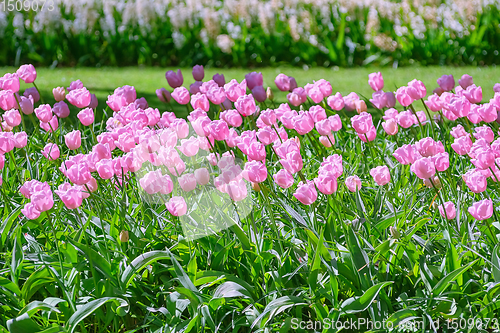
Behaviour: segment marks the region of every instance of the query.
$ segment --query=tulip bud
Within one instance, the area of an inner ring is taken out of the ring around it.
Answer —
[[[124,230],[122,230],[119,237],[120,237],[120,242],[125,243],[129,241],[129,235],[128,231]]]
[[[395,239],[399,239],[400,237],[400,233],[397,229],[396,227],[390,226],[389,230],[392,238]]]
[[[267,94],[267,98],[272,101],[274,100],[274,94],[271,88],[269,87],[267,87],[266,94]]]
[[[362,112],[367,112],[367,106],[364,100],[359,100],[355,102],[356,110],[358,113],[359,114],[364,113]]]
[[[252,187],[254,191],[259,192],[261,191],[260,187],[258,183],[251,182]]]

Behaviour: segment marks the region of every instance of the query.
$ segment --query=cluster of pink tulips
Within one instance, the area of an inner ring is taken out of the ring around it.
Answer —
[[[261,191],[259,184],[273,182],[306,206],[318,201],[318,192],[326,196],[338,191],[344,172],[342,155],[334,148],[338,131],[354,132],[369,152],[374,140],[385,133],[385,139],[397,141],[392,156],[441,196],[443,183],[440,176],[449,176],[451,153],[469,163],[471,168],[461,176],[473,195],[484,193],[489,186],[500,186],[500,138],[495,138],[500,107],[500,84],[494,87],[495,97],[482,105],[482,88],[474,85],[472,77],[464,74],[456,88],[453,76],[444,76],[436,80],[439,86],[426,100],[427,90],[422,81],[414,80],[392,92],[383,92],[384,82],[381,73],[370,73],[368,82],[374,91],[371,100],[365,101],[354,92],[345,96],[333,93],[332,84],[323,79],[299,88],[295,79],[280,73],[275,80],[276,87],[287,94],[288,103],[276,105],[272,88],[265,89],[262,74],[254,72],[248,74],[241,83],[233,79],[227,84],[223,75],[216,74],[211,81],[203,81],[205,74],[202,66],[194,66],[192,74],[195,82],[185,89],[181,70],[166,72],[166,78],[173,91],[162,88],[155,91],[160,100],[171,105],[172,99],[190,110],[187,119],[177,118],[173,112],[163,112],[149,107],[145,98],[138,98],[134,86],[124,86],[116,89],[106,102],[114,114],[106,120],[105,132],[94,134],[94,116],[98,104],[96,98],[78,79],[68,86],[53,89],[54,103],[40,104],[40,96],[35,85],[20,94],[20,80],[34,84],[37,74],[33,65],[22,65],[16,73],[5,74],[0,80],[0,106],[3,110],[0,137],[0,169],[22,149],[26,149],[30,140],[24,118],[28,116],[36,127],[31,136],[45,134],[46,141],[41,153],[64,177],[65,181],[58,184],[33,179],[19,185],[19,191],[27,200],[22,212],[28,219],[35,219],[54,206],[53,191],[68,209],[76,209],[106,180],[115,191],[132,182],[134,172],[147,170],[135,184],[149,195],[160,195],[168,211],[176,217],[190,213],[184,194],[210,185],[237,202],[248,197],[247,183],[256,191]],[[387,187],[391,182],[391,170],[382,157],[372,156],[371,180],[359,175],[345,175],[343,183],[349,191],[355,192],[372,183]],[[474,202],[467,210],[477,220],[489,219],[494,213],[493,200],[489,197]],[[78,109],[79,129],[73,128],[65,133],[59,127],[61,121],[71,115],[68,103]],[[454,219],[457,213],[455,203],[441,198],[438,210],[445,219]],[[312,153],[323,159],[314,177],[307,178],[312,172],[302,172]],[[423,134],[444,129],[455,139],[450,147],[435,138]],[[421,133],[420,139],[414,136],[414,142],[399,144],[397,136],[401,129]],[[93,148],[83,151],[82,140],[90,141]],[[371,104],[380,113],[369,113],[367,103]],[[415,111],[418,99],[426,110]],[[243,168],[236,162],[237,155],[245,160]],[[201,156],[207,164],[190,162]],[[377,131],[377,121],[381,121],[383,131]],[[82,125],[91,134],[82,136]],[[395,109],[397,101],[403,110]],[[356,113],[350,118],[346,112]]]

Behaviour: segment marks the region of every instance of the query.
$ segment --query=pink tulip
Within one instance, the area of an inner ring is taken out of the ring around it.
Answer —
[[[156,90],[156,94],[159,100],[164,103],[170,102],[171,98],[171,95],[169,91],[162,87],[162,88]]]
[[[208,169],[206,168],[199,168],[194,171],[194,173],[196,180],[197,184],[204,186],[204,185],[208,184],[210,179],[210,175]]]
[[[441,152],[443,153],[439,153],[431,157],[435,166],[436,170],[441,172],[446,170],[448,169],[450,164],[449,161],[449,154],[445,152]]]
[[[491,199],[487,199],[476,202],[474,202],[472,206],[468,208],[468,211],[475,219],[480,221],[488,219],[492,217],[493,213],[493,203]]]
[[[364,134],[368,133],[373,125],[372,118],[371,114],[365,112],[351,118],[352,126],[358,134]]]
[[[109,147],[109,144],[105,143],[106,144],[99,143],[95,145],[92,150],[95,155],[97,160],[99,161],[105,159],[111,159],[112,157],[111,151]]]
[[[209,128],[210,132],[214,138],[214,139],[218,141],[222,141],[226,139],[227,135],[229,134],[229,130],[228,126],[226,122],[222,120],[214,120],[209,124]]]
[[[415,161],[411,166],[411,171],[415,173],[418,178],[423,179],[427,179],[434,175],[436,171],[434,163],[432,159],[433,158],[428,158],[424,157]]]
[[[460,155],[464,155],[468,154],[472,147],[472,142],[471,138],[467,135],[468,136],[463,136],[458,138],[453,141],[455,142],[451,144],[452,149],[458,154]]]
[[[332,87],[330,82],[324,79],[321,79],[317,81],[316,80],[315,84],[320,90],[323,96],[323,98],[329,97],[332,93]],[[296,80],[291,77],[289,78],[294,80]]]
[[[386,93],[380,90],[373,93],[372,94],[372,99],[370,99],[370,101],[377,109],[381,109],[387,106],[387,97]]]
[[[187,205],[183,197],[179,196],[174,196],[165,204],[168,211],[174,216],[182,216],[186,214],[187,210]]]
[[[251,115],[255,113],[256,112],[256,108],[255,101],[252,95],[248,95],[243,95],[239,97],[235,104],[235,106],[238,111],[242,116],[246,117]]]
[[[78,79],[79,80],[73,81],[71,82],[69,87],[67,89],[68,93],[69,92],[73,90],[80,89],[84,87],[82,82]]]
[[[32,97],[29,97],[27,98],[23,96],[20,96],[20,100],[19,102],[22,113],[28,115],[33,113],[34,111],[34,101]],[[1,101],[1,96],[0,99]],[[0,106],[1,108],[1,103]],[[1,90],[0,92],[1,94]]]
[[[398,130],[398,125],[395,119],[390,119],[382,123],[382,125],[385,131],[388,135],[393,135],[397,134]]]
[[[77,115],[78,118],[82,124],[82,125],[86,126],[90,126],[94,121],[94,113],[93,109],[89,108],[88,108],[81,110]]]
[[[276,184],[284,189],[291,187],[293,185],[294,181],[292,174],[288,171],[284,169],[280,169],[277,173],[273,175],[273,178]]]
[[[421,81],[414,79],[408,83],[407,91],[410,96],[415,100],[421,99],[425,97],[427,93],[426,87],[425,86],[422,81]]]
[[[64,101],[60,101],[60,102],[54,104],[54,106],[52,110],[55,115],[60,118],[65,118],[69,116],[70,115],[70,111],[68,106]]]
[[[234,79],[228,83],[224,85],[224,89],[227,97],[230,101],[235,102],[240,98],[238,97],[244,96],[246,92],[246,86],[247,88],[246,80],[244,80],[240,83],[239,83]]]
[[[45,104],[41,105],[37,108],[34,111],[36,115],[39,120],[46,123],[50,121],[51,120],[53,116],[52,109],[49,104]]]
[[[385,185],[389,183],[391,179],[391,176],[388,167],[384,165],[385,166],[379,166],[370,170],[370,174],[378,185],[381,186]]]
[[[190,98],[189,91],[184,87],[179,87],[175,88],[171,95],[177,103],[184,105],[188,104],[190,100]]]
[[[91,101],[91,93],[84,87],[85,88],[77,89],[70,91],[66,97],[66,100],[73,105],[79,108],[83,108],[88,107]]]
[[[178,69],[176,74],[174,71],[170,70],[166,72],[165,76],[169,85],[173,88],[175,88],[180,87],[183,83],[183,77],[180,69]],[[186,104],[188,103],[183,103]]]
[[[20,112],[18,110],[12,109],[8,111],[7,111],[3,114],[3,118],[7,125],[11,127],[15,127],[19,125],[21,122],[22,121]]]
[[[247,180],[248,180],[254,183],[259,183],[264,182],[267,178],[267,169],[264,163],[256,161],[250,161],[246,163],[245,162],[245,167],[244,172],[246,175]]]
[[[439,96],[440,95],[434,94],[430,96],[429,96],[427,101],[425,101],[426,106],[432,111],[435,112],[440,111],[442,108],[443,107],[442,102]]]
[[[0,154],[3,154],[8,153],[14,149],[16,142],[14,138],[14,136],[12,132],[0,132]]]
[[[453,203],[450,201],[444,203],[444,207],[443,209],[443,205],[439,205],[439,211],[442,216],[443,217],[449,220],[454,219],[456,216],[456,209],[454,203]]]
[[[413,103],[414,99],[412,98],[408,92],[407,87],[403,87],[405,86],[398,88],[395,94],[395,96],[398,101],[401,105],[406,107]]]
[[[494,104],[488,103],[484,103],[486,104],[483,104],[477,108],[477,111],[483,122],[490,123],[496,121],[498,117],[498,112]]]
[[[347,186],[348,190],[352,192],[356,192],[360,190],[362,186],[362,185],[361,181],[359,177],[355,175],[356,176],[351,176],[347,177],[345,181],[345,185]]]
[[[42,151],[42,155],[48,159],[51,160],[55,160],[59,158],[60,156],[60,152],[59,147],[55,144],[51,143],[47,143]]]
[[[293,77],[289,77],[289,79],[290,87],[288,91],[292,91],[291,92],[295,89],[299,87],[298,86],[295,78]]]
[[[292,92],[287,95],[287,98],[290,103],[295,106],[299,106],[307,101],[307,95],[304,89],[302,88],[294,88]]]
[[[71,132],[67,133],[64,137],[66,146],[71,150],[75,150],[81,147],[81,132],[78,130],[74,130]]]
[[[66,91],[64,87],[55,87],[57,88],[53,88],[53,95],[56,102],[59,102],[64,100],[66,95]]]
[[[315,123],[320,121],[323,120],[327,119],[327,115],[325,109],[322,107],[318,105],[314,105],[316,106],[312,106],[309,110],[309,113]]]
[[[50,210],[53,206],[53,204],[54,204],[52,191],[51,191],[49,187],[47,190],[39,191],[34,192],[31,196],[31,202],[35,207],[38,211],[43,212]]]
[[[487,179],[485,175],[479,171],[477,170],[471,170],[462,176],[466,184],[472,192],[477,193],[481,193],[485,191],[487,187]]]
[[[333,135],[331,134],[327,136],[320,136],[319,140],[322,145],[328,148],[332,146],[332,144],[335,144],[335,139]]]
[[[323,99],[323,94],[318,86],[315,85],[308,91],[307,95],[312,99],[314,103],[320,103]]]
[[[393,155],[398,161],[400,163],[404,165],[406,165],[414,163],[416,159],[415,151],[412,145],[406,144],[408,145],[403,145],[403,146],[396,149]]]
[[[461,117],[465,117],[469,114],[471,105],[469,101],[464,97],[453,97],[450,101],[448,105],[448,109],[455,114],[455,116],[459,118]]]
[[[39,101],[40,99],[40,95],[38,91],[35,87],[31,87],[26,89],[23,94],[24,97],[28,98],[31,96],[35,103]]]
[[[314,122],[309,112],[300,111],[298,115],[294,117],[292,121],[293,123],[293,127],[297,132],[298,134],[303,135],[304,135],[310,132],[314,127]]]
[[[260,120],[261,118],[262,122],[268,126],[272,126],[277,123],[277,119],[275,111],[270,109],[268,109],[266,110],[261,112],[259,118]]]
[[[465,91],[464,89],[463,95],[468,99],[470,103],[480,103],[482,100],[483,95],[482,94],[482,88],[479,86],[478,88],[476,85],[472,84]]]
[[[310,205],[316,201],[317,197],[317,193],[315,185],[313,181],[308,180],[306,184],[302,183],[304,182],[299,182],[299,183],[296,190],[296,192],[292,195],[303,204],[306,205]]]
[[[369,141],[370,142],[375,140],[377,132],[376,133],[376,129],[372,124],[372,126],[367,133],[363,134],[361,134],[357,133],[358,137],[365,143]]]
[[[34,66],[30,64],[28,64],[20,66],[16,73],[19,77],[21,79],[26,83],[32,83],[36,80],[37,76],[37,73]]]
[[[473,133],[474,137],[479,140],[480,139],[484,139],[489,143],[493,142],[494,138],[494,134],[491,128],[485,125],[481,127],[476,127],[475,130],[476,133]]]
[[[491,168],[495,168],[495,154],[493,150],[489,148],[485,149],[483,149],[485,148],[481,149],[475,153],[475,157],[471,161],[478,169],[485,170]]]
[[[40,211],[36,209],[35,205],[33,203],[29,202],[30,203],[27,203],[21,211],[25,217],[31,220],[34,220],[40,217],[41,212]]]
[[[319,134],[323,136],[327,136],[331,134],[332,132],[331,124],[330,119],[325,119],[320,121],[315,124],[315,127]]]
[[[473,80],[472,76],[468,75],[469,74],[464,74],[459,81],[458,80],[460,86],[464,89],[468,89],[466,88],[473,84]]]
[[[142,189],[147,193],[151,195],[157,193],[161,190],[161,184],[160,180],[162,176],[161,169],[156,169],[158,170],[147,172],[140,180],[139,178],[139,183]]]
[[[397,114],[395,119],[400,126],[404,128],[408,128],[414,125],[414,116],[411,111],[404,111]]]
[[[328,195],[332,194],[337,191],[337,178],[331,173],[323,173],[318,175],[318,177],[314,179],[314,184],[315,182],[316,186],[320,192],[326,195]]]
[[[454,127],[453,127],[451,131],[450,132],[451,135],[456,139],[463,136],[469,136],[469,134],[464,128],[462,125],[458,125]]]
[[[226,94],[223,87],[217,87],[217,88],[213,88],[206,93],[207,96],[210,101],[214,104],[218,105],[223,103],[226,99]]]
[[[82,205],[83,198],[83,194],[81,188],[77,186],[72,186],[68,183],[62,183],[55,192],[63,202],[67,209],[76,209]]]
[[[448,91],[452,91],[455,86],[455,81],[453,77],[453,75],[443,75],[443,76],[438,79],[437,78],[437,83],[443,91],[447,92]]]
[[[228,125],[235,127],[238,127],[242,125],[243,120],[240,114],[237,110],[229,110],[221,112],[220,117],[220,118],[228,123]]]
[[[279,139],[278,136],[273,128],[269,126],[265,126],[267,127],[262,128],[257,131],[257,137],[262,144],[267,145],[271,144]]]
[[[263,76],[261,72],[257,73],[258,72],[253,72],[246,74],[245,77],[246,82],[249,89],[253,91],[254,87],[261,86],[263,86]]]
[[[342,96],[338,91],[336,94],[327,98],[327,103],[333,110],[337,110],[337,111],[341,110],[344,106],[344,100]]]
[[[375,72],[370,74],[369,73],[369,77],[368,82],[370,86],[374,91],[378,91],[382,90],[384,86],[384,81],[381,72]]]
[[[72,166],[66,171],[67,175],[68,178],[75,184],[79,185],[83,185],[90,181],[91,177],[88,166],[84,163],[79,163],[81,164],[76,164]]]
[[[57,116],[54,115],[50,120],[48,123],[44,122],[40,122],[40,127],[46,131],[50,133],[55,131],[58,129],[58,125],[59,125]]]
[[[225,79],[223,74],[217,74],[219,73],[213,75],[213,81],[215,81],[219,87],[224,87],[225,83]]]
[[[415,146],[420,154],[425,157],[427,157],[435,155],[439,153],[444,152],[444,147],[441,141],[434,141],[434,139],[430,137],[426,137],[416,142]]]
[[[209,101],[206,95],[200,93],[194,94],[196,95],[191,96],[191,100],[190,102],[194,110],[199,108],[206,112],[210,109],[210,105]],[[180,89],[184,90],[186,88],[176,88],[176,90],[174,90],[173,96],[175,100],[181,104],[186,104],[181,102],[174,95],[178,89]]]
[[[18,132],[13,135],[14,142],[14,146],[17,148],[22,148],[26,146],[27,144],[27,140],[28,136],[26,132]]]
[[[280,159],[280,162],[285,169],[292,174],[293,174],[303,169],[303,161],[302,156],[301,156],[299,151],[294,150],[286,154],[285,158]]]
[[[20,84],[19,77],[17,73],[7,73],[2,77],[1,76],[0,81],[1,85],[0,88],[4,90],[9,90],[15,93],[19,92],[20,88]]]
[[[330,122],[331,129],[336,132],[340,130],[342,127],[342,123],[340,118],[338,114],[336,114],[336,115],[328,117],[328,119]]]
[[[103,159],[96,163],[96,168],[99,175],[102,179],[109,179],[113,177],[114,176],[113,161],[110,159]]]
[[[246,153],[251,160],[261,161],[265,159],[266,155],[266,152],[265,147],[262,143],[255,141],[251,143],[250,144],[246,150]]]
[[[395,107],[396,103],[396,101],[395,94],[392,92],[385,92],[387,101],[386,107],[391,108]]]
[[[280,91],[289,91],[290,89],[290,78],[286,75],[281,73],[276,77],[275,81],[274,81],[277,87]]]

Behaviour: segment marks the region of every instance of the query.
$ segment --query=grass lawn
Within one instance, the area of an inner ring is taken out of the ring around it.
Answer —
[[[429,94],[437,85],[436,81],[442,74],[453,74],[457,84],[460,77],[466,73],[473,76],[475,84],[483,86],[483,101],[489,100],[493,95],[492,87],[495,83],[500,82],[500,68],[494,67],[434,67],[409,67],[396,69],[390,68],[341,68],[337,70],[324,68],[313,68],[306,70],[298,68],[262,68],[257,70],[262,72],[264,77],[264,86],[271,86],[279,101],[284,101],[286,94],[278,91],[274,83],[275,76],[281,72],[296,78],[299,87],[322,78],[331,81],[334,92],[339,91],[344,95],[354,91],[370,99],[372,91],[367,82],[369,73],[380,70],[384,76],[385,84],[384,90],[395,89],[415,78],[424,82]],[[136,87],[138,97],[145,97],[150,106],[159,108],[161,112],[167,107],[156,98],[155,90],[164,87],[171,91],[165,78],[165,71],[174,68],[138,67],[126,67],[124,68],[38,68],[38,77],[36,81],[45,102],[55,103],[51,92],[54,87],[61,86],[68,87],[71,81],[80,79],[88,89],[98,97],[100,109],[105,109],[107,96],[112,93],[115,88],[124,85],[132,85]],[[221,69],[211,68],[205,70],[205,80],[209,79],[216,73],[224,73],[227,82],[232,79],[242,80],[249,70],[243,69]],[[191,73],[191,69],[186,67],[183,71],[185,87],[194,82]],[[12,67],[0,67],[0,75],[16,70]],[[176,105],[175,110],[178,115],[185,115],[186,108]]]

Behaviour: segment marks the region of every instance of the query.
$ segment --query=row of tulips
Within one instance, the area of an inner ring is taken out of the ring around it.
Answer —
[[[456,88],[453,76],[443,76],[437,80],[438,86],[426,100],[427,90],[421,81],[414,80],[392,92],[383,92],[384,82],[381,73],[370,74],[368,81],[374,92],[371,100],[365,101],[354,92],[346,96],[334,94],[330,82],[323,79],[299,88],[294,78],[279,73],[274,82],[280,91],[285,91],[290,104],[275,105],[271,88],[264,89],[262,74],[254,72],[248,74],[241,83],[233,79],[227,84],[223,75],[216,74],[212,80],[203,82],[204,72],[202,65],[193,67],[194,84],[188,89],[184,87],[182,73],[166,72],[166,78],[173,91],[157,89],[158,98],[165,103],[175,102],[191,107],[187,120],[176,117],[174,113],[149,108],[145,98],[138,98],[133,86],[118,87],[106,102],[113,114],[106,122],[106,130],[95,136],[93,123],[97,100],[80,81],[72,82],[68,88],[59,87],[52,90],[56,104],[38,104],[40,97],[35,87],[26,89],[20,96],[20,80],[34,84],[37,74],[33,65],[22,65],[17,72],[5,74],[0,80],[0,106],[3,110],[0,137],[0,166],[20,152],[29,142],[24,116],[30,116],[35,126],[33,135],[39,135],[38,127],[49,134],[41,154],[52,162],[65,157],[59,168],[68,181],[57,185],[56,193],[68,209],[75,209],[99,187],[95,177],[110,181],[116,189],[125,186],[123,182],[133,181],[131,174],[139,171],[147,164],[156,167],[137,182],[149,194],[170,195],[174,189],[173,176],[181,189],[164,202],[169,212],[176,217],[188,213],[183,194],[208,184],[212,177],[213,186],[236,202],[247,198],[246,180],[256,189],[271,176],[275,183],[285,190],[295,185],[293,196],[304,205],[312,205],[318,198],[318,191],[327,196],[337,191],[339,177],[343,175],[342,155],[331,153],[336,141],[334,133],[350,126],[361,140],[369,145],[379,134],[371,113],[367,113],[367,103],[384,112],[382,126],[386,134],[396,139],[399,129],[420,128],[421,138],[413,144],[398,145],[393,155],[401,165],[411,165],[410,170],[429,187],[441,188],[440,175],[449,175],[450,153],[442,142],[422,135],[427,126],[433,132],[460,120],[467,128],[458,123],[449,130],[455,141],[450,146],[456,154],[469,157],[472,168],[461,176],[472,193],[482,193],[500,179],[500,139],[495,137],[500,106],[500,85],[494,85],[495,97],[482,105],[482,88],[473,84],[472,76],[464,75]],[[19,191],[29,200],[22,211],[27,218],[36,219],[54,206],[51,185],[34,179],[20,185]],[[82,133],[78,128],[64,134],[58,130],[61,119],[68,117],[71,111],[65,101],[79,109],[77,116],[81,125],[92,128],[91,149],[85,152],[82,148]],[[314,179],[306,179],[303,173],[305,139],[324,159]],[[489,219],[494,213],[492,198],[487,198],[474,203],[467,211],[478,220]],[[380,187],[391,182],[390,169],[385,165],[377,165],[370,170],[370,175]],[[204,150],[209,168],[187,169],[185,161],[199,153]],[[442,200],[439,210],[446,219],[453,219],[456,215],[454,202]],[[344,183],[350,191],[359,191],[363,185],[359,175],[346,175]],[[269,170],[269,160],[277,159],[281,168]],[[243,169],[235,163],[235,156],[243,156],[245,163]],[[426,111],[416,111],[414,104],[421,99]],[[404,107],[403,112],[395,109],[396,101]],[[344,112],[358,111],[351,118]],[[58,144],[63,134],[65,147]],[[267,108],[266,101],[273,103],[274,108]],[[158,167],[166,167],[167,173],[160,172]],[[374,156],[372,163],[384,160]],[[36,125],[32,113],[37,117]]]

